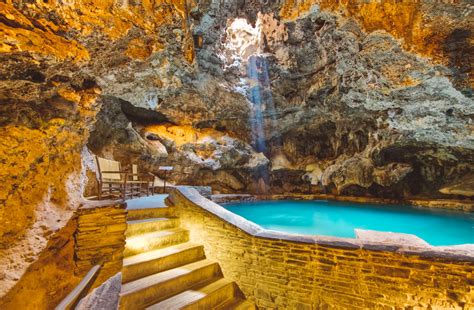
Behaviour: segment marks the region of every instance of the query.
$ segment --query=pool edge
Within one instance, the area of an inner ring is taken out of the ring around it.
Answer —
[[[227,210],[219,204],[200,195],[195,189],[185,186],[177,186],[170,194],[169,200],[173,203],[178,197],[186,200],[227,222],[248,234],[255,237],[268,239],[292,241],[302,243],[344,248],[373,250],[394,252],[409,255],[416,255],[436,259],[446,259],[459,261],[474,262],[474,245],[434,246],[415,235],[409,234],[392,233],[395,239],[408,235],[422,240],[427,244],[421,244],[420,242],[399,244],[388,241],[383,242],[358,238],[346,238],[317,235],[312,235],[292,234],[279,231],[268,230],[242,217]]]
[[[437,209],[455,211],[461,211],[474,213],[474,201],[470,200],[459,200],[437,199],[427,200],[429,199],[406,199],[402,200],[382,198],[372,197],[344,196],[329,194],[262,194],[258,195],[250,194],[217,194],[210,197],[215,202],[220,203],[242,201],[282,200],[319,200],[342,201],[357,203],[386,204],[400,204],[429,209]]]

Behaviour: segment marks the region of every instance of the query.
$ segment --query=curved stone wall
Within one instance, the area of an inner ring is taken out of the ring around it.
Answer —
[[[334,307],[356,309],[404,307],[437,307],[445,309],[466,308],[474,307],[474,257],[473,252],[429,246],[424,247],[419,244],[401,244],[374,242],[369,240],[314,236],[291,235],[266,230],[226,210],[215,203],[201,196],[193,188],[179,187],[170,194],[170,202],[175,205],[183,227],[190,230],[191,241],[204,245],[208,258],[217,260],[221,265],[225,276],[237,282],[248,298],[253,299],[260,308],[303,309]]]

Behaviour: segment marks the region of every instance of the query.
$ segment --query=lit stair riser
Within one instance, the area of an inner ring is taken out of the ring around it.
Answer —
[[[144,307],[149,306],[182,292],[192,287],[216,277],[222,276],[220,268],[217,263],[204,260],[196,263],[186,265],[157,274],[150,276],[125,284],[122,288],[120,307],[122,309],[140,309]]]
[[[154,231],[167,229],[179,227],[179,218],[151,218],[153,219],[137,220],[129,221],[126,233],[126,237],[130,237]]]
[[[240,293],[235,283],[229,280],[222,278],[220,279],[212,279],[210,283],[203,286],[190,289],[179,294],[147,308],[147,310],[163,310],[186,309],[214,309],[217,305],[221,305],[231,301]]]
[[[185,247],[181,250],[178,250],[169,254],[162,255],[160,254],[169,248],[153,251],[137,255],[124,260],[124,264],[122,272],[123,283],[125,283],[160,272],[194,262],[205,258],[203,247],[194,245],[195,246]]]
[[[147,219],[154,218],[173,217],[176,213],[176,208],[174,207],[162,207],[160,208],[135,209],[129,210],[128,211],[128,220],[132,220]]]
[[[159,231],[155,233],[151,233],[143,234],[138,236],[127,238],[125,247],[124,256],[126,257],[169,246],[189,241],[189,234],[187,230],[181,229],[173,229],[169,230]]]

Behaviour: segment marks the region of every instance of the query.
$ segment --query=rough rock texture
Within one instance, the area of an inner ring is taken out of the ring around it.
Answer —
[[[92,292],[82,299],[80,301],[76,307],[76,309],[81,310],[87,310],[91,309],[104,310],[117,309],[119,304],[119,296],[122,284],[122,277],[120,272],[106,281],[100,286],[93,290]]]
[[[288,0],[273,1],[161,0],[133,1],[118,0],[20,1],[7,0],[0,3],[0,135],[0,266],[7,266],[6,281],[0,292],[4,293],[21,275],[46,245],[50,235],[66,223],[84,190],[87,178],[89,191],[93,191],[94,164],[87,146],[95,153],[120,160],[125,166],[138,162],[141,170],[156,171],[156,165],[170,164],[176,167],[172,180],[178,183],[211,185],[219,192],[254,192],[327,191],[340,194],[383,196],[398,198],[466,197],[472,190],[472,182],[468,182],[474,166],[472,54],[473,8],[467,0],[443,4],[431,1],[407,2],[302,1]],[[200,48],[194,48],[194,41],[203,43]],[[179,144],[181,132],[187,139]],[[456,190],[445,189],[455,184]]]
[[[450,75],[458,87],[472,94],[473,81],[473,36],[474,20],[472,16],[473,10],[471,1],[459,1],[446,3],[427,1],[410,1],[402,2],[380,1],[358,1],[306,0],[300,1],[290,0],[282,0],[280,15],[285,20],[293,20],[311,11],[314,5],[319,4],[322,9],[337,11],[341,16],[355,18],[367,32],[378,30],[385,30],[396,38],[401,39],[403,47],[407,50],[416,52],[428,57],[435,62],[447,65],[451,70]]]
[[[451,184],[448,184],[447,186],[440,189],[440,192],[446,194],[450,194],[466,196],[473,197],[474,195],[474,176],[473,174],[469,174],[464,177],[465,178],[459,179],[455,182]]]
[[[95,129],[91,134],[88,145],[91,151],[97,155],[112,158],[125,164],[125,169],[130,169],[130,163],[139,163],[139,171],[148,171],[160,176],[159,166],[164,164],[171,165],[175,168],[169,180],[171,183],[185,184],[211,185],[216,188],[230,191],[243,190],[247,185],[252,183],[251,179],[255,171],[259,169],[267,169],[269,161],[262,153],[258,153],[249,145],[235,136],[210,128],[201,129],[186,125],[174,125],[166,121],[160,124],[145,125],[149,121],[136,111],[131,112],[127,103],[107,99],[104,103],[102,111],[98,115],[98,119]]]
[[[448,69],[430,64],[427,60],[404,51],[399,42],[382,30],[367,33],[352,19],[321,11],[315,6],[297,18],[286,19],[283,25],[270,15],[257,15],[256,26],[263,24],[261,32],[265,37],[262,58],[261,70],[268,70],[271,82],[271,92],[266,88],[261,92],[267,107],[272,100],[275,108],[263,111],[265,140],[270,149],[265,154],[270,158],[286,158],[286,169],[312,173],[314,168],[324,171],[321,178],[324,187],[332,185],[341,193],[346,190],[362,193],[361,187],[376,195],[406,196],[429,193],[433,196],[442,184],[472,171],[473,146],[472,121],[474,105],[472,100],[455,89],[444,75],[450,74]],[[228,70],[223,73],[226,79],[246,78],[245,68],[233,66],[242,71],[237,73]],[[218,54],[226,47],[216,42],[213,46]],[[275,177],[272,181],[275,189],[281,182],[281,178]],[[394,166],[404,168],[393,171]],[[198,61],[202,59],[200,51]]]
[[[52,309],[81,281],[81,274],[75,274],[74,251],[74,233],[77,227],[77,218],[72,218],[61,230],[51,236],[45,249],[36,261],[30,261],[31,264],[21,279],[17,278],[12,278],[8,273],[2,277],[2,290],[12,286],[14,287],[0,298],[0,309]],[[1,269],[9,271],[3,264]],[[17,262],[21,262],[20,258]]]
[[[463,94],[452,85],[455,68],[439,66],[434,63],[446,63],[446,54],[421,49],[422,36],[428,36],[427,32],[418,33],[420,20],[435,18],[441,13],[436,5],[349,5],[336,15],[322,10],[310,1],[286,2],[280,5],[248,7],[237,1],[221,4],[215,2],[198,4],[191,19],[195,33],[203,34],[203,47],[196,54],[198,68],[183,80],[179,93],[164,94],[158,106],[132,103],[137,106],[157,111],[163,115],[154,124],[182,126],[180,130],[187,131],[190,125],[199,128],[213,128],[239,138],[259,151],[259,144],[265,144],[264,154],[271,162],[268,169],[257,169],[248,174],[239,165],[231,167],[215,165],[211,168],[199,161],[177,159],[173,149],[156,136],[157,149],[170,154],[161,158],[143,159],[141,165],[170,164],[177,167],[174,180],[180,183],[200,182],[213,185],[217,191],[253,191],[257,190],[290,191],[318,190],[319,186],[341,193],[380,195],[394,197],[424,196],[441,197],[440,188],[472,172],[474,149],[472,129],[474,106],[464,79]],[[460,15],[469,17],[459,22],[459,27],[471,28],[472,10],[469,4],[450,5],[445,17],[455,21]],[[146,139],[147,132],[140,130],[154,121],[142,117],[145,113],[135,109],[128,118],[134,126],[122,124],[121,131],[135,129]],[[254,95],[255,83],[259,84],[258,95],[264,107],[258,120]],[[427,59],[406,51],[408,44],[414,45],[412,49],[429,56],[434,53],[440,57]],[[253,78],[250,57],[258,53],[256,64],[260,76]],[[456,40],[457,52],[470,57],[461,43]],[[393,21],[392,28],[381,22],[381,15]],[[107,154],[107,146],[93,148],[96,153]],[[335,10],[335,4],[323,2],[322,8]],[[103,134],[98,131],[93,141],[101,140]],[[469,67],[469,62],[459,64],[465,69]],[[253,124],[261,124],[260,134]],[[258,179],[271,186],[260,186]],[[400,43],[393,36],[406,39]],[[440,25],[433,21],[430,29]],[[129,139],[127,149],[133,145]]]
[[[102,101],[102,95],[110,95],[108,86],[114,84],[113,90],[118,93],[125,89],[138,89],[137,85],[145,86],[172,83],[174,72],[164,69],[163,74],[160,78],[154,73],[165,65],[167,57],[174,57],[182,62],[185,70],[193,58],[191,37],[186,25],[184,1],[147,1],[142,4],[109,0],[89,1],[8,1],[0,2],[0,59],[0,132],[2,139],[0,146],[0,240],[0,265],[3,279],[0,294],[4,293],[21,275],[47,244],[48,237],[66,223],[82,194],[85,183],[86,167],[90,165],[90,155],[84,147]],[[151,54],[160,59],[155,61],[149,58]]]
[[[76,212],[77,216],[77,228],[74,235],[75,242],[74,247],[76,274],[86,274],[94,265],[101,265],[100,271],[94,282],[93,286],[103,283],[107,279],[121,270],[123,262],[123,253],[125,246],[125,232],[127,228],[127,222],[125,204],[121,203],[109,203],[97,206],[98,205],[83,206]]]

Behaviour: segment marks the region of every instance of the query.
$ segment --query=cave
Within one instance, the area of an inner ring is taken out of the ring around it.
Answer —
[[[0,309],[474,309],[474,82],[474,8],[469,1],[434,2],[300,0],[56,0],[44,1],[8,0],[0,2],[0,241]]]

